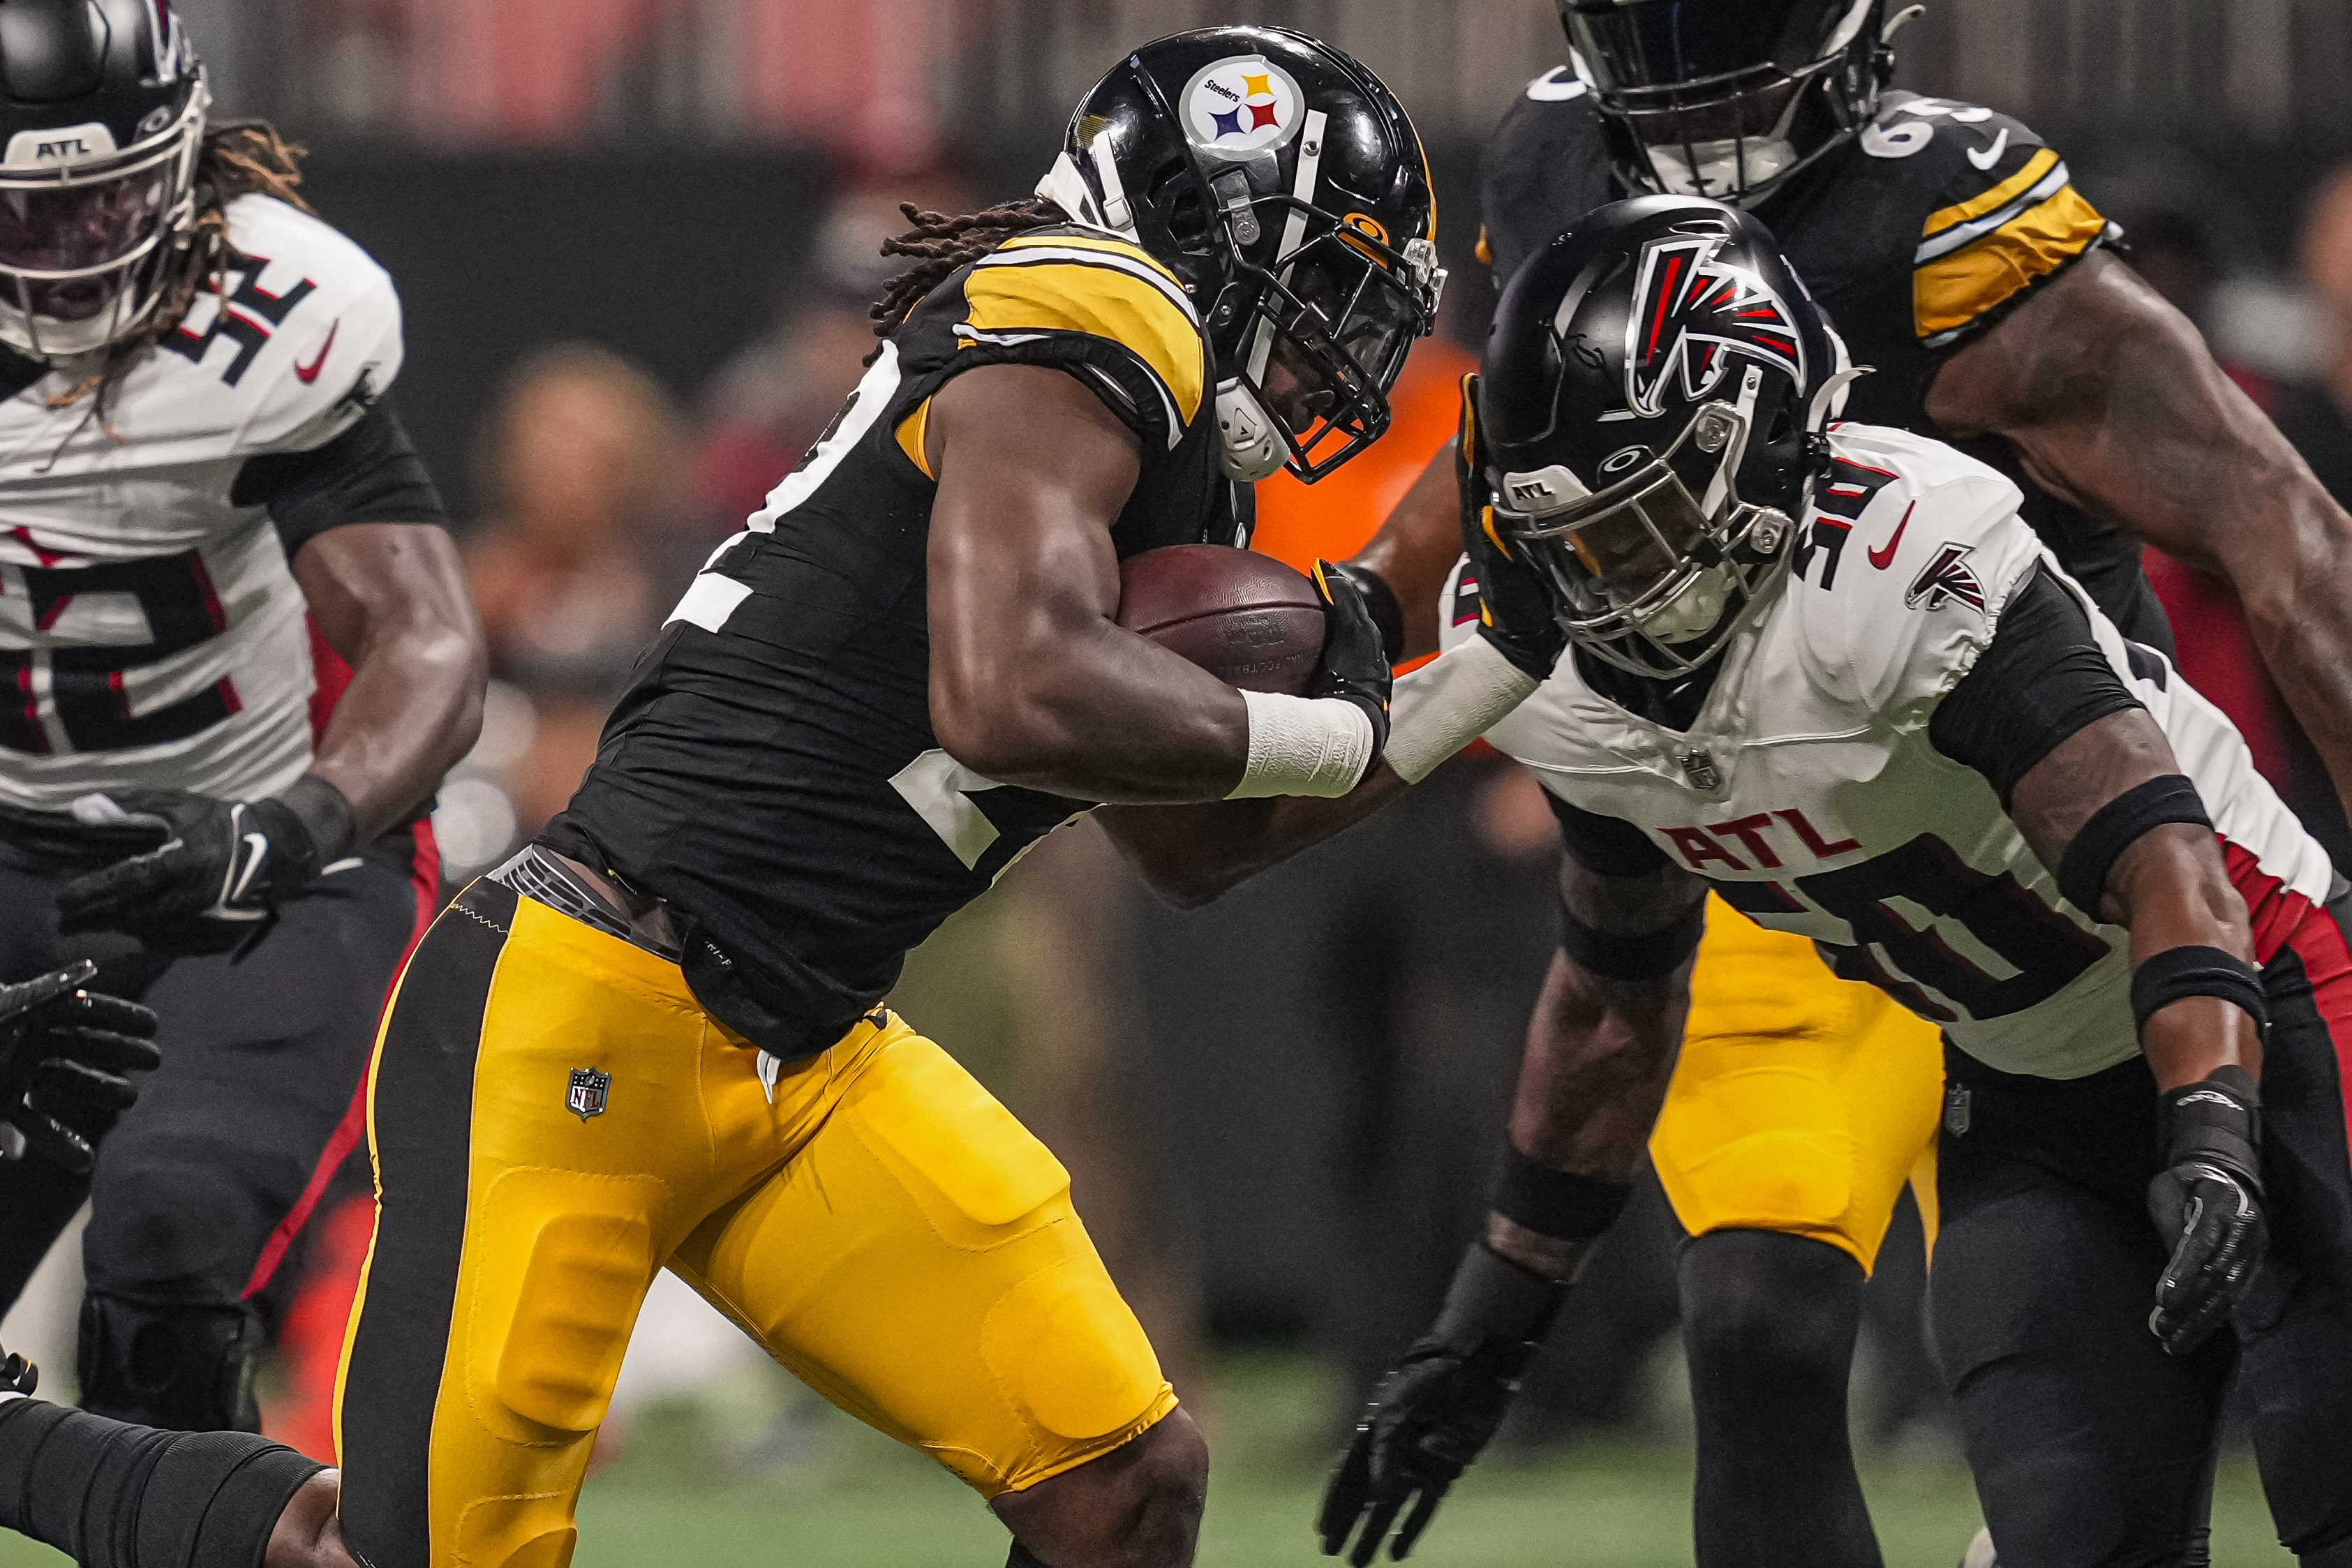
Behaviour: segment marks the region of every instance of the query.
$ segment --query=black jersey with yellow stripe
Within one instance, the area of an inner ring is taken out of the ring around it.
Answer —
[[[935,486],[922,440],[933,394],[962,371],[1003,362],[1060,367],[1078,378],[1134,431],[1143,449],[1140,476],[1111,533],[1120,558],[1163,545],[1240,541],[1234,495],[1219,466],[1209,348],[1183,287],[1139,248],[1100,231],[1056,226],[1017,236],[939,286],[896,329],[834,424],[740,534],[715,551],[635,671],[580,790],[540,841],[664,897],[689,921],[686,977],[716,1016],[755,1041],[789,1057],[827,1046],[895,984],[905,954],[1038,840],[1091,803],[994,784],[941,750],[929,722],[925,552]]]
[[[1863,132],[1774,191],[1756,210],[1846,342],[1854,362],[1876,371],[1853,385],[1845,412],[1853,419],[1937,435],[1922,401],[1937,362],[2110,235],[2109,224],[2074,186],[2064,160],[2023,123],[1986,107],[1889,90]],[[1500,284],[1530,255],[1591,209],[1630,193],[1614,178],[1597,109],[1586,87],[1563,67],[1534,81],[1505,116],[1486,150],[1482,171],[1485,221],[1480,250]],[[2019,484],[2026,497],[2021,514],[2128,637],[2170,649],[2169,627],[2140,570],[2137,542],[2032,485],[2005,442],[1959,444]]]

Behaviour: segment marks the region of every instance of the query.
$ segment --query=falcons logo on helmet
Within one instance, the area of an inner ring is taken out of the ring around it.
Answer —
[[[1728,236],[1720,233],[1686,235],[1654,241],[1644,248],[1636,279],[1624,361],[1628,407],[1643,418],[1663,416],[1669,382],[1679,374],[1683,399],[1696,402],[1721,382],[1734,355],[1745,354],[1788,373],[1801,389],[1807,384],[1804,348],[1790,312],[1778,295],[1752,272],[1714,261]]]

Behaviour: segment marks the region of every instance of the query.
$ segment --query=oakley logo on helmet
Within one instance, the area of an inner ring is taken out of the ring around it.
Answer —
[[[1280,67],[1260,56],[1244,56],[1218,60],[1194,74],[1183,95],[1182,124],[1189,140],[1202,152],[1220,157],[1249,158],[1280,147],[1291,139],[1303,122],[1303,97],[1296,81]]]
[[[1777,294],[1751,270],[1716,264],[1715,256],[1729,242],[1727,233],[1677,235],[1650,242],[1643,250],[1630,317],[1624,373],[1627,404],[1642,418],[1663,416],[1669,381],[1679,371],[1683,398],[1693,402],[1704,398],[1722,382],[1733,356],[1744,354],[1786,372],[1800,386],[1809,384],[1803,346],[1791,313]]]

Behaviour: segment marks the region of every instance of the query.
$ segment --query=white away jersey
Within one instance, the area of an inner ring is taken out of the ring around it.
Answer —
[[[1931,746],[1927,721],[1989,643],[2005,604],[2039,565],[2059,570],[2017,511],[2019,490],[1993,471],[1937,443],[1896,429],[1845,424],[1831,433],[1834,461],[1801,520],[1791,566],[1772,599],[1728,647],[1720,674],[1687,735],[1667,730],[1611,704],[1586,685],[1572,658],[1487,737],[1575,807],[1629,822],[1762,925],[1814,938],[1838,973],[1880,986],[1999,1071],[2070,1080],[2097,1071],[2136,1053],[2126,933],[2065,901],[1980,774]],[[2235,878],[2326,900],[2330,862],[2260,777],[2232,725],[2153,652],[2126,643],[2077,590],[2107,661],[2162,727],[2213,819]],[[1446,628],[1449,642],[1469,633],[1467,622]]]
[[[315,449],[351,428],[395,378],[403,354],[400,308],[391,279],[362,249],[320,221],[270,197],[247,195],[227,207],[230,240],[252,262],[199,298],[184,323],[123,378],[108,412],[118,442],[92,417],[90,398],[57,411],[46,405],[79,378],[54,371],[0,405],[0,803],[59,810],[81,794],[117,786],[179,787],[235,800],[274,791],[298,779],[310,760],[311,657],[304,601],[266,510],[232,502],[231,490],[249,456]]]

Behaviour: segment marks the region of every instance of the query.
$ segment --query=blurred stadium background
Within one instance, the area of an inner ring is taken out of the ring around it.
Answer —
[[[1068,105],[1128,43],[1212,21],[1278,21],[1328,37],[1379,68],[1420,119],[1438,172],[1453,288],[1446,335],[1417,351],[1389,449],[1312,494],[1268,485],[1262,544],[1289,557],[1350,550],[1448,432],[1451,377],[1478,342],[1493,292],[1475,262],[1479,142],[1522,83],[1566,57],[1550,0],[184,0],[226,113],[269,115],[309,148],[316,205],[387,263],[405,295],[411,354],[396,398],[457,513],[498,661],[488,726],[436,816],[453,875],[490,864],[568,795],[629,660],[702,556],[797,458],[855,381],[898,199],[954,212],[1024,191],[1049,159]],[[1192,918],[1151,906],[1087,827],[1061,835],[917,956],[898,1004],[976,1070],[1071,1166],[1080,1208],[1220,1451],[1203,1563],[1309,1562],[1312,1497],[1366,1385],[1424,1321],[1477,1214],[1519,1026],[1551,945],[1549,815],[1508,764],[1456,762],[1402,810]],[[2081,188],[2138,238],[2139,259],[2348,503],[2352,498],[2352,0],[1932,0],[1898,39],[1902,84],[2021,115],[2068,153]],[[1002,1561],[1002,1533],[961,1487],[800,1391],[671,1281],[643,1321],[586,1511],[581,1563],[974,1564]],[[1655,1199],[1628,1217],[1540,1367],[1507,1453],[1472,1475],[1418,1556],[1432,1564],[1687,1563],[1686,1408],[1674,1331],[1670,1221]],[[1978,1521],[1919,1331],[1923,1265],[1915,1217],[1881,1267],[1853,1405],[1890,1563],[1950,1564]],[[2161,562],[2192,679],[2229,697],[2274,778],[2321,812],[2309,759],[2232,634],[2222,590]],[[66,1245],[0,1333],[68,1382],[77,1268]],[[2227,1568],[2282,1562],[2242,1457],[2221,1476],[2214,1561]],[[326,1441],[293,1392],[335,1340],[332,1292],[289,1335],[272,1423],[292,1441]],[[313,1249],[321,1279],[365,1241],[363,1197]]]

